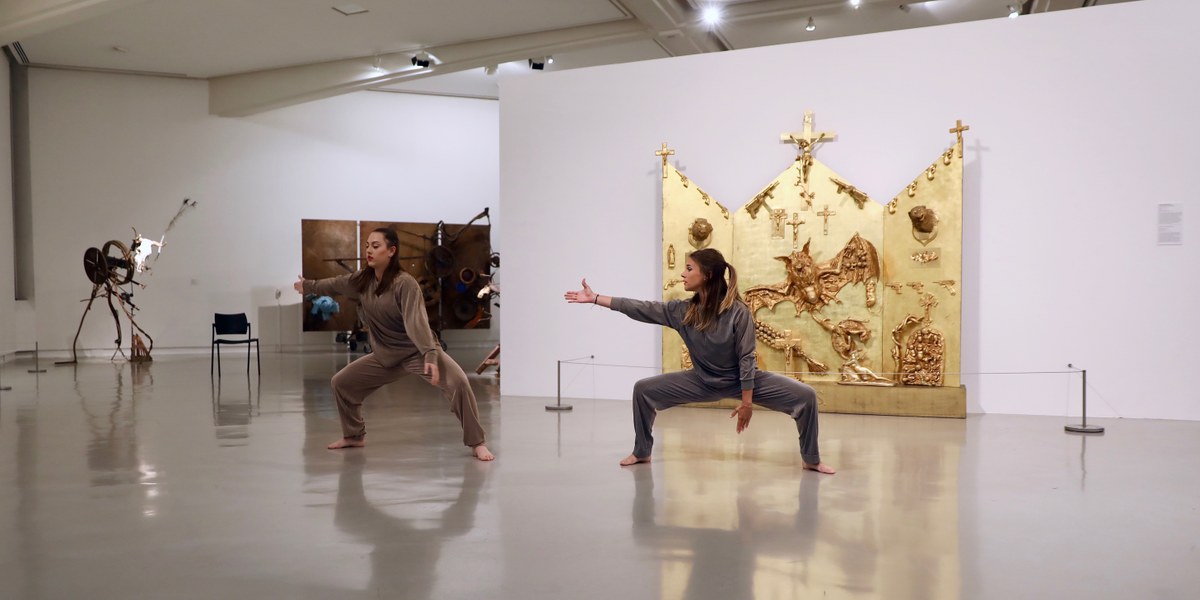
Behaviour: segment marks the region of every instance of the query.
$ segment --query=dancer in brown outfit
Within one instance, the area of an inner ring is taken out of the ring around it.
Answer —
[[[327,446],[330,450],[365,446],[365,427],[361,412],[362,401],[374,391],[408,373],[416,374],[442,391],[463,428],[463,441],[479,460],[489,461],[495,458],[485,445],[485,432],[480,424],[475,396],[461,367],[442,351],[429,325],[422,293],[416,280],[401,268],[398,256],[398,235],[391,228],[378,228],[368,235],[366,249],[367,267],[355,273],[321,280],[306,280],[301,276],[293,288],[301,294],[340,295],[359,301],[361,318],[368,329],[372,353],[353,361],[332,378],[332,385],[342,423],[343,437]]]

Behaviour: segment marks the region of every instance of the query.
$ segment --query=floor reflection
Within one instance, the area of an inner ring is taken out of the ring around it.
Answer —
[[[461,480],[453,477],[439,481],[407,481],[399,487],[402,497],[387,498],[390,485],[372,486],[372,497],[379,500],[368,499],[364,484],[367,459],[359,449],[343,453],[343,466],[339,475],[334,522],[338,528],[370,546],[371,580],[368,589],[374,594],[402,592],[405,599],[421,600],[431,598],[439,577],[438,565],[443,543],[471,531],[482,488],[490,466],[474,461],[463,461]],[[390,470],[372,476],[374,483],[397,477]],[[446,507],[439,510],[429,508],[447,503]],[[415,490],[421,494],[415,498],[411,495]]]
[[[12,588],[20,590],[23,598],[41,598],[45,581],[42,556],[46,548],[42,529],[39,525],[39,506],[40,494],[35,484],[38,468],[38,454],[36,446],[39,430],[36,408],[22,407],[16,413],[15,481],[17,494],[14,513],[15,519],[13,526],[17,533],[15,537],[21,551],[16,554],[19,570],[15,575],[18,583]]]
[[[498,397],[494,378],[472,379],[498,462],[480,465],[460,443],[461,429],[438,392],[417,378],[403,378],[367,400],[371,444],[362,451],[330,452],[324,447],[341,433],[328,379],[352,357],[344,353],[298,353],[264,358],[262,385],[232,376],[213,388],[206,357],[164,356],[145,366],[97,359],[35,376],[29,360],[0,365],[14,389],[0,401],[0,598],[469,598],[672,599],[842,599],[1191,598],[1200,583],[1194,563],[1200,484],[1187,475],[1200,448],[1200,423],[1135,419],[1111,420],[1103,438],[1063,434],[1064,419],[993,415],[958,420],[822,415],[822,454],[840,472],[832,478],[801,470],[793,422],[782,414],[756,414],[751,431],[737,436],[726,411],[675,408],[658,416],[654,463],[622,470],[614,462],[630,450],[629,402],[573,400],[575,411],[551,415],[545,398]]]
[[[247,378],[243,384],[234,377],[227,383],[218,380],[214,381],[212,389],[212,399],[213,421],[216,437],[219,441],[219,445],[224,447],[246,445],[249,437],[251,419],[260,413],[261,385],[261,378]]]
[[[132,365],[113,363],[114,390],[109,394],[99,394],[93,389],[89,395],[82,389],[76,372],[74,382],[74,389],[80,403],[85,424],[91,435],[86,450],[92,486],[111,486],[137,483],[141,479],[137,429],[138,387],[139,381],[135,381],[127,393],[126,386],[127,370],[144,385],[152,380],[149,374],[149,368],[142,365]]]
[[[680,421],[678,431],[664,430],[664,446],[658,497],[652,468],[638,468],[635,477],[632,533],[639,542],[655,549],[661,562],[661,598],[692,600],[702,598],[776,598],[951,599],[960,597],[960,583],[957,475],[962,436],[922,437],[893,436],[888,442],[884,431],[871,431],[837,441],[838,455],[854,457],[837,476],[829,477],[798,469],[794,438],[763,434],[742,442],[698,441],[705,433],[690,437],[681,434],[688,423]]]

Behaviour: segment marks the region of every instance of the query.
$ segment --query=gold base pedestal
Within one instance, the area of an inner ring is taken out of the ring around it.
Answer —
[[[885,387],[844,385],[833,382],[818,382],[809,383],[817,392],[820,412],[833,413],[956,418],[966,418],[966,386],[950,387],[903,386]]]
[[[950,387],[901,386],[892,387],[845,385],[834,382],[815,381],[806,383],[814,388],[818,397],[819,411],[825,413],[860,414],[899,416],[956,418],[966,418],[966,386]],[[694,407],[734,409],[739,403],[737,399],[725,399],[718,402],[689,404]]]

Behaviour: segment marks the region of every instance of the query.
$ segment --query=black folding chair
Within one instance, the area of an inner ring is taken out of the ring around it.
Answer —
[[[250,345],[254,346],[258,372],[261,376],[261,359],[259,353],[259,339],[252,336],[251,326],[245,313],[231,314],[225,314],[215,313],[212,328],[212,345],[210,351],[210,378],[213,372],[213,365],[215,361],[217,377],[221,377],[220,352],[220,346],[226,344],[247,344],[247,376],[250,372]],[[231,339],[221,338],[217,336],[242,336],[246,338]]]

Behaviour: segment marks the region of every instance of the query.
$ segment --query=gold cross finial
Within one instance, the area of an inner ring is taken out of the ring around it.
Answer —
[[[969,130],[971,127],[963,125],[961,119],[957,119],[956,122],[956,127],[949,130],[949,133],[955,133],[957,136],[957,144],[959,147],[958,157],[962,159],[962,154],[963,132]]]
[[[676,154],[673,149],[669,149],[667,143],[663,141],[661,149],[655,152],[655,155],[661,157],[662,163],[662,178],[666,180],[667,176],[668,156]]]
[[[813,111],[805,111],[803,132],[797,133],[783,133],[780,137],[781,141],[795,143],[802,152],[806,154],[810,152],[813,146],[818,142],[830,140],[836,137],[836,133],[831,131],[825,132],[815,132],[813,129]]]

